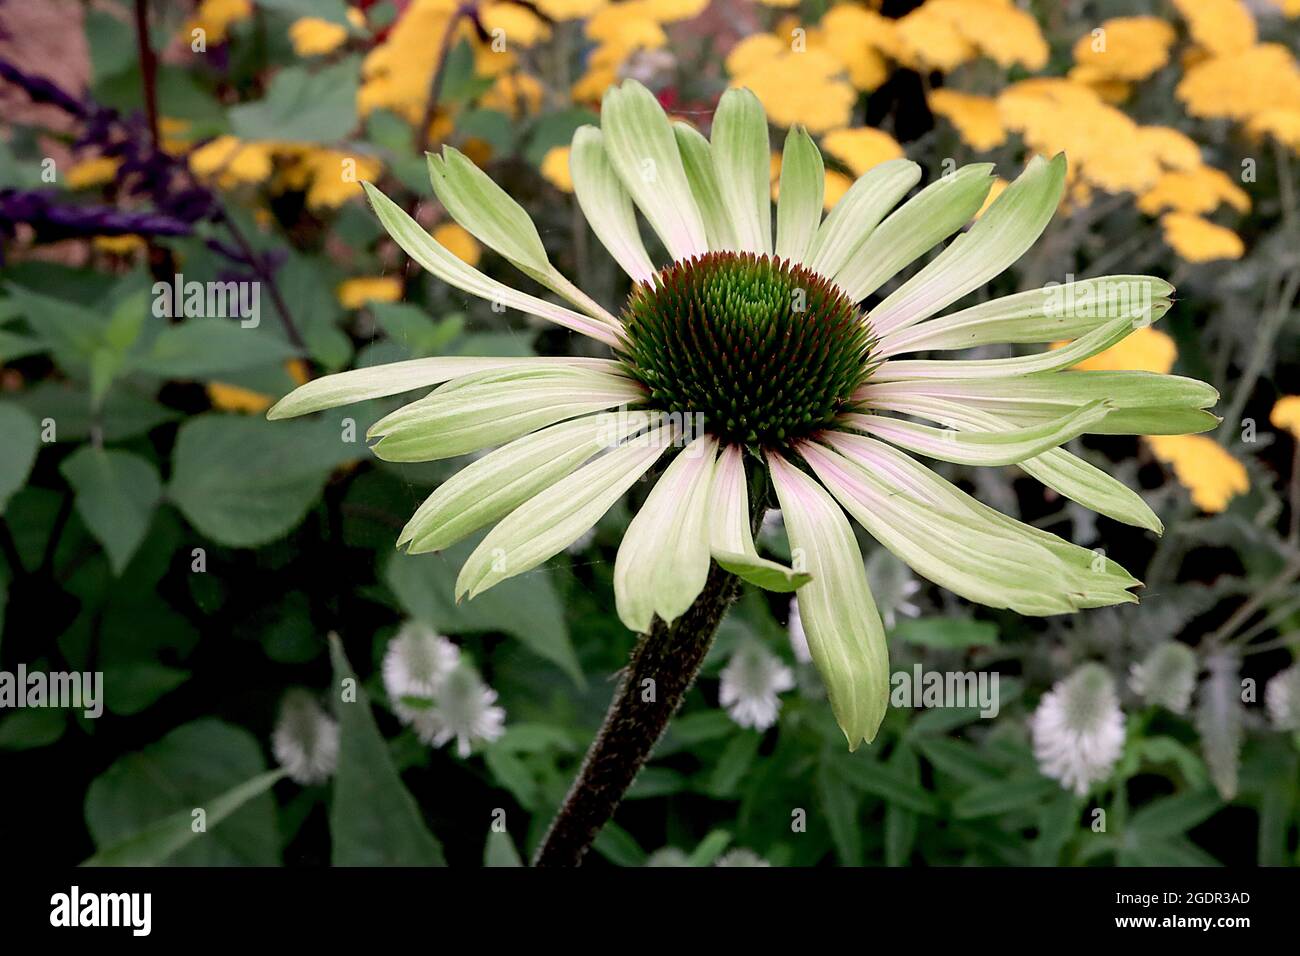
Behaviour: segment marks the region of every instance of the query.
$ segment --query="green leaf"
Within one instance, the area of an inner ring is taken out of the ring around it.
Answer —
[[[338,636],[330,635],[330,649],[334,672],[335,713],[340,727],[339,759],[330,814],[332,845],[331,862],[336,866],[444,866],[442,847],[428,829],[415,802],[403,784],[371,712],[369,699],[350,667]]]
[[[1011,811],[1032,808],[1059,788],[1055,782],[1042,776],[1035,775],[1001,780],[974,787],[961,795],[953,804],[953,816],[961,820],[1002,814]]]
[[[191,319],[182,324],[168,326],[156,337],[149,350],[137,361],[137,366],[145,371],[176,379],[199,379],[282,362],[298,353],[289,343],[258,329],[244,328],[234,321],[223,319]]]
[[[703,791],[719,799],[724,799],[734,795],[754,763],[763,735],[751,730],[744,730],[735,734],[727,744],[713,769],[708,775],[703,787]]]
[[[347,17],[347,6],[343,0],[257,0],[258,6],[270,10],[274,10],[296,18],[310,17],[324,20],[353,29]]]
[[[840,866],[862,866],[862,840],[857,818],[859,800],[842,776],[832,768],[838,753],[833,756],[829,754],[818,765],[815,777],[816,792],[833,840]]]
[[[105,548],[114,574],[121,574],[145,536],[161,493],[161,480],[153,463],[132,453],[87,445],[81,447],[64,461],[60,470],[74,491],[77,512],[95,537]]]
[[[201,533],[221,544],[234,547],[254,547],[278,539],[297,525],[319,497],[332,468],[364,455],[362,444],[344,441],[345,432],[337,420],[272,423],[250,416],[206,414],[192,418],[181,426],[173,453],[172,478],[166,494]]]
[[[867,758],[847,756],[836,764],[836,768],[850,784],[887,802],[926,815],[937,815],[939,811],[939,801],[917,783],[911,782],[896,768]]]
[[[687,865],[693,867],[705,867],[711,865],[725,850],[732,840],[732,835],[724,830],[713,830],[705,837],[687,857]]]
[[[202,835],[201,831],[195,832],[192,810],[182,809],[99,851],[80,865],[89,867],[110,866],[154,866],[163,864]],[[205,824],[209,832],[254,798],[264,793],[286,775],[283,769],[261,774],[209,801],[205,807]]]
[[[1223,801],[1213,789],[1196,792],[1186,792],[1155,800],[1135,811],[1129,821],[1129,828],[1139,834],[1143,840],[1158,840],[1181,835],[1203,822],[1223,807]]]
[[[485,846],[483,865],[487,867],[522,867],[524,864],[508,831],[490,829]]]
[[[151,662],[140,662],[113,667],[106,667],[104,671],[105,701],[110,712],[122,716],[129,716],[143,711],[163,696],[186,682],[190,676],[189,672]]]
[[[626,830],[613,823],[608,823],[601,830],[593,844],[595,850],[615,865],[627,867],[641,866],[645,862],[646,853]]]
[[[0,404],[0,446],[5,452],[0,457],[0,514],[3,514],[10,498],[25,483],[36,458],[40,442],[39,430],[36,422],[29,414],[14,404],[6,402]]]
[[[915,812],[890,801],[886,806],[884,836],[886,866],[905,866],[910,860],[919,828],[918,816]],[[903,779],[919,787],[921,781],[919,761],[914,750],[901,741],[890,755],[887,765]]]
[[[955,617],[929,617],[899,620],[892,632],[892,636],[907,642],[924,646],[953,649],[982,646],[996,644],[998,640],[998,629],[995,623]]]
[[[359,70],[357,57],[349,57],[333,65],[314,71],[302,66],[286,67],[274,72],[264,100],[233,106],[228,112],[233,132],[241,140],[333,144],[349,135],[358,123],[356,104]]]
[[[61,739],[68,726],[68,717],[65,711],[57,708],[25,708],[10,712],[0,719],[0,750],[16,751],[40,748],[54,743]],[[3,602],[0,602],[0,616],[3,616]]]
[[[200,808],[209,816],[222,796],[267,770],[261,744],[246,731],[209,717],[184,725],[140,751],[122,756],[92,782],[86,796],[85,813],[87,826],[98,850],[104,853],[156,823],[183,814],[194,821],[193,811]],[[276,830],[275,805],[269,794],[260,793],[223,818],[218,828],[208,818],[207,831],[158,860],[165,865],[266,866],[280,863],[280,843]]]
[[[586,684],[569,636],[562,603],[556,593],[551,572],[541,570],[512,578],[470,600],[457,603],[454,599],[454,588],[458,566],[470,550],[469,545],[458,545],[441,554],[417,555],[393,554],[385,570],[385,581],[407,613],[444,633],[456,634],[499,631],[514,636],[533,652],[555,664],[580,687]]]

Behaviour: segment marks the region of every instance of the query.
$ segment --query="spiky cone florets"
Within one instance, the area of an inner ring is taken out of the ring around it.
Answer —
[[[671,264],[656,275],[654,284],[638,283],[629,299],[624,313],[625,341],[621,357],[630,375],[647,387],[653,407],[703,417],[705,430],[725,441],[758,448],[784,448],[796,439],[826,426],[852,406],[852,395],[868,376],[872,337],[855,304],[829,281],[787,260],[747,253],[712,253]]]

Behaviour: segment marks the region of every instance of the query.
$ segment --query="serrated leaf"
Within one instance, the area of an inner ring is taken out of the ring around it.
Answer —
[[[147,460],[129,452],[84,445],[64,461],[60,469],[74,491],[76,511],[94,536],[104,547],[115,575],[121,574],[144,538],[161,494],[162,484],[156,468]]]

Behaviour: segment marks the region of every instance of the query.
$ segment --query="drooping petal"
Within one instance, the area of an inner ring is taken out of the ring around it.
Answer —
[[[453,457],[511,440],[556,422],[645,399],[643,387],[621,376],[581,369],[492,369],[442,385],[425,398],[408,405],[379,420],[369,430],[367,437],[380,439],[371,449],[381,459],[392,461],[431,461]]]
[[[597,237],[624,271],[636,282],[650,282],[655,270],[639,233],[632,201],[607,156],[601,131],[594,126],[582,126],[574,133],[569,160],[575,195],[586,219]]]
[[[841,420],[852,427],[918,453],[940,460],[976,466],[1000,466],[1019,463],[1052,449],[1088,431],[1115,407],[1107,400],[1094,401],[1043,424],[981,431],[961,431],[938,428],[900,419],[864,414],[846,414]]]
[[[616,501],[656,462],[671,442],[671,429],[658,425],[645,434],[630,439],[537,494],[501,520],[470,555],[456,580],[457,601],[467,594],[471,598],[499,582],[529,570],[554,556],[595,525]]]
[[[818,229],[808,254],[809,269],[823,276],[836,276],[856,250],[864,244],[888,213],[920,179],[922,172],[920,165],[905,159],[895,159],[879,164],[858,178],[830,212]]]
[[[993,183],[992,164],[972,164],[944,176],[929,185],[882,222],[854,252],[835,276],[835,280],[855,301],[864,299],[913,261],[964,226],[979,209]]]
[[[759,556],[753,540],[748,495],[742,449],[736,445],[727,445],[722,451],[715,466],[708,510],[710,518],[710,550],[719,565],[751,583],[768,590],[782,592],[792,591],[808,582],[811,576]]]
[[[882,481],[869,470],[823,446],[805,441],[796,447],[831,493],[868,532],[919,574],[971,601],[1035,616],[1074,612],[1082,606],[1084,593],[1069,591],[1070,569],[1049,550],[1031,539],[1017,539],[985,520],[933,507]]]
[[[1051,283],[1041,288],[1006,296],[912,326],[901,327],[881,335],[873,354],[881,358],[907,352],[963,349],[988,344],[1031,344],[1075,339],[1121,315],[1140,315],[1159,302],[1167,302],[1175,288],[1161,279],[1145,276],[1113,276],[1073,281],[1067,284]]]
[[[868,437],[841,432],[825,432],[821,439],[825,444],[869,471],[887,485],[914,499],[939,510],[965,516],[991,526],[1010,538],[1046,548],[1067,567],[1071,576],[1062,589],[1081,595],[1080,607],[1092,607],[1132,601],[1126,589],[1140,583],[1115,562],[1098,553],[1071,543],[1051,533],[1016,520],[982,503],[898,449]]]
[[[407,545],[411,553],[437,551],[447,547],[471,533],[499,519],[574,470],[601,451],[616,446],[619,442],[648,425],[651,417],[643,411],[606,413],[556,424],[516,440],[476,460],[439,486],[416,511],[399,536],[397,546]]]
[[[997,276],[1018,259],[1038,239],[1058,207],[1065,180],[1066,166],[1064,154],[1059,154],[1050,162],[1039,156],[1034,157],[1020,176],[1006,188],[968,231],[960,235],[940,254],[872,310],[870,317],[873,329],[879,334],[921,321]]]
[[[722,95],[714,116],[711,143],[714,169],[724,202],[732,223],[740,250],[758,254],[771,254],[772,248],[770,183],[771,150],[765,113],[759,99],[747,89],[733,87]]]
[[[1108,321],[1062,347],[1028,355],[996,359],[944,360],[885,360],[872,375],[872,381],[901,381],[925,378],[1001,378],[1059,371],[1067,369],[1117,344],[1138,328],[1145,327],[1163,316],[1170,306],[1166,299],[1151,306],[1149,315],[1131,316],[1123,315]]]
[[[607,153],[621,180],[674,259],[678,260],[700,255],[709,250],[703,223],[686,178],[675,135],[663,109],[650,91],[635,81],[629,80],[606,91],[602,104],[601,121]]]
[[[825,184],[824,164],[819,150],[803,126],[795,126],[788,132],[783,151],[778,199],[775,256],[800,264],[805,262],[821,222]]]
[[[1219,418],[1205,410],[1218,403],[1219,393],[1207,383],[1179,376],[1140,371],[1094,371],[1090,370],[1040,374],[1006,379],[921,379],[903,382],[867,383],[854,397],[877,408],[909,414],[920,413],[918,402],[944,402],[934,408],[953,413],[969,407],[999,415],[1018,425],[1043,423],[1089,402],[1106,397],[1118,407],[1089,430],[1093,434],[1185,434],[1203,432],[1218,426]]]
[[[616,328],[619,320],[574,285],[551,265],[535,225],[523,207],[464,155],[452,147],[444,146],[442,158],[429,152],[426,157],[431,183],[436,195],[457,222],[480,241],[502,255],[527,275],[573,303],[593,317]]]
[[[514,289],[485,275],[462,261],[437,242],[404,211],[368,182],[362,184],[377,216],[389,234],[408,255],[428,271],[454,287],[488,300],[500,303],[548,320],[612,346],[617,346],[619,342],[617,327]]]
[[[705,586],[710,562],[707,508],[717,443],[712,436],[697,437],[672,460],[625,531],[615,562],[614,583],[617,611],[626,628],[639,632],[647,631],[656,615],[669,624],[687,610]]]
[[[862,556],[851,528],[840,508],[815,481],[774,452],[767,452],[770,471],[789,537],[797,568],[809,572],[812,579],[798,588],[797,597],[802,623],[812,657],[826,685],[832,709],[851,749],[874,739],[888,704],[889,661],[885,633],[868,585]]]
[[[450,381],[463,376],[491,369],[534,367],[570,367],[612,372],[620,367],[614,360],[583,358],[517,357],[509,358],[450,356],[407,360],[374,367],[360,368],[322,377],[306,383],[287,395],[268,410],[267,418],[272,420],[289,418],[329,408],[397,394]]]
[[[697,129],[678,120],[672,124],[688,183],[698,206],[705,229],[709,249],[713,251],[735,251],[738,247],[733,226],[728,215],[714,168],[710,143]]]

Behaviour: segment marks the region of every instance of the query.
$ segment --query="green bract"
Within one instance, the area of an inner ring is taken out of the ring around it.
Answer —
[[[270,410],[274,419],[437,385],[371,428],[376,455],[398,461],[429,461],[496,447],[431,494],[398,540],[412,551],[438,550],[490,526],[459,574],[456,597],[472,596],[540,564],[579,538],[658,462],[664,467],[623,538],[613,573],[618,615],[633,630],[683,615],[704,588],[711,561],[764,588],[796,591],[808,644],[850,748],[873,738],[886,710],[889,669],[885,639],[847,513],[916,572],[972,601],[1035,616],[1135,601],[1134,579],[1113,561],[992,510],[912,456],[979,466],[1016,465],[1064,496],[1118,520],[1159,532],[1160,522],[1137,493],[1059,446],[1085,434],[1181,434],[1214,428],[1215,390],[1197,381],[1143,372],[1077,372],[1071,368],[1164,315],[1173,287],[1153,276],[1117,276],[1054,284],[939,315],[1012,265],[1038,238],[1061,201],[1065,157],[1037,158],[982,214],[993,167],[977,164],[935,178],[908,200],[923,171],[907,159],[881,163],[861,177],[823,220],[824,167],[817,147],[802,128],[786,137],[775,217],[770,200],[768,127],[760,102],[745,89],[726,92],[713,118],[712,139],[668,118],[650,91],[630,80],[606,93],[599,128],[583,127],[572,139],[571,168],[576,198],[593,231],[634,284],[626,304],[599,304],[556,270],[525,210],[455,149],[428,159],[434,190],[453,219],[569,306],[518,291],[458,260],[372,185],[365,186],[380,221],[411,258],[454,287],[594,339],[607,358],[432,358],[342,373],[304,385]],[[790,567],[760,556],[752,537],[752,490],[774,495],[785,516],[793,556]],[[1068,344],[1006,358],[943,358],[941,353],[980,346],[1061,342]],[[952,236],[945,249],[898,282],[897,276]],[[639,211],[660,242],[648,250],[636,218]]]

